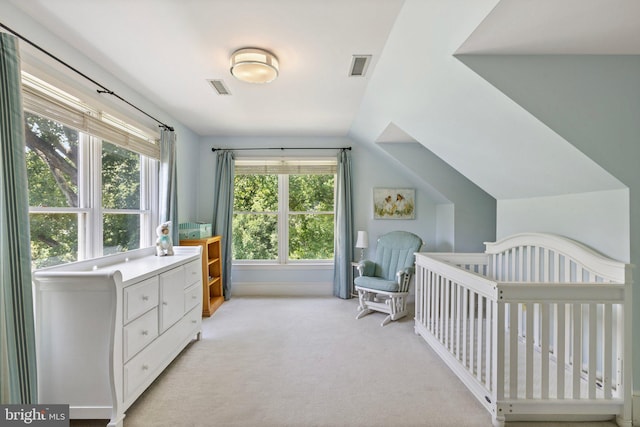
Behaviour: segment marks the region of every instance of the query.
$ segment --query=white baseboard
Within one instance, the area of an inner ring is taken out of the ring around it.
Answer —
[[[321,283],[317,282],[311,283],[303,283],[261,282],[257,283],[253,282],[240,283],[234,282],[232,285],[232,296],[331,296],[333,293],[333,283]]]

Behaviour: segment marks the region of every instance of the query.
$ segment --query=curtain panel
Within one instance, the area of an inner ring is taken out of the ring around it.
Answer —
[[[336,182],[335,219],[334,242],[334,268],[333,295],[340,298],[346,299],[351,298],[351,291],[352,287],[351,278],[351,264],[353,257],[353,223],[352,190],[351,156],[350,151],[344,149],[339,152],[337,160],[338,164]]]
[[[18,41],[14,36],[0,32],[0,276],[0,404],[32,404],[37,402],[36,361],[31,266],[27,176],[25,156],[25,140]]]
[[[216,151],[215,179],[214,184],[214,198],[212,228],[214,235],[222,235],[222,252],[221,256],[222,266],[223,291],[225,300],[229,300],[231,296],[232,282],[231,274],[232,266],[232,232],[234,191],[235,159],[232,151],[226,150]]]
[[[177,170],[176,147],[176,137],[174,131],[163,129],[161,133],[160,144],[159,195],[159,222],[160,224],[166,221],[171,221],[171,237],[174,245],[179,245],[179,226],[178,221]]]

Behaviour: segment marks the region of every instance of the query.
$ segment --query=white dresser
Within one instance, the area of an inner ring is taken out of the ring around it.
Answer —
[[[122,426],[126,410],[184,348],[191,340],[200,338],[202,305],[201,247],[178,247],[174,256],[156,257],[154,247],[38,270],[33,275],[34,282],[39,404],[70,404],[70,418],[91,419],[110,419],[109,427]]]

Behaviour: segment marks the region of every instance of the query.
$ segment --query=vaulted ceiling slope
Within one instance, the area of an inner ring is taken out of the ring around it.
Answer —
[[[41,30],[24,34],[55,54],[69,53],[60,43],[69,46],[201,136],[322,137],[347,135],[364,144],[392,143],[395,135],[410,137],[496,199],[522,198],[625,188],[626,178],[610,164],[635,158],[622,150],[610,161],[608,145],[623,139],[630,145],[640,120],[635,120],[637,62],[640,40],[640,2],[636,0],[371,0],[123,0],[80,2],[76,0],[0,0],[0,11],[10,5],[38,23]],[[281,73],[277,81],[262,87],[236,81],[229,74],[229,55],[238,47],[257,46],[273,50],[280,59]],[[374,57],[365,78],[347,77],[353,54],[370,54]],[[206,79],[224,79],[232,95],[217,96]],[[589,109],[603,92],[608,102]],[[596,84],[600,72],[607,81],[607,86]],[[624,112],[613,117],[603,112],[617,109]],[[602,55],[615,55],[615,64]]]
[[[638,29],[637,1],[616,1],[616,8],[627,9],[611,11],[611,3],[603,0],[520,1],[511,0],[498,3],[494,0],[445,2],[439,1],[407,0],[395,23],[375,72],[367,88],[360,111],[351,129],[354,139],[374,143],[391,122],[497,199],[537,197],[625,188],[622,183],[576,147],[583,148],[577,141],[570,141],[560,134],[551,120],[542,121],[521,105],[504,92],[466,66],[484,54],[582,54],[595,52],[595,46],[603,52],[635,54]],[[518,87],[521,93],[536,94],[542,78],[527,87]],[[563,102],[562,108],[575,108],[576,99],[568,96]],[[517,87],[520,81],[517,74],[508,80],[508,71],[501,76]],[[578,127],[587,126],[584,115],[571,125]],[[571,117],[560,118],[564,128],[569,126]],[[563,115],[557,108],[549,108],[554,112]]]

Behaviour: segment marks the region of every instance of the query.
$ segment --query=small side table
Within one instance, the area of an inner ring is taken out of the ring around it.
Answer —
[[[355,291],[355,286],[354,281],[358,274],[357,267],[359,263],[359,262],[352,261],[351,264],[352,268],[351,287],[351,297],[358,297],[358,294],[356,290]]]

